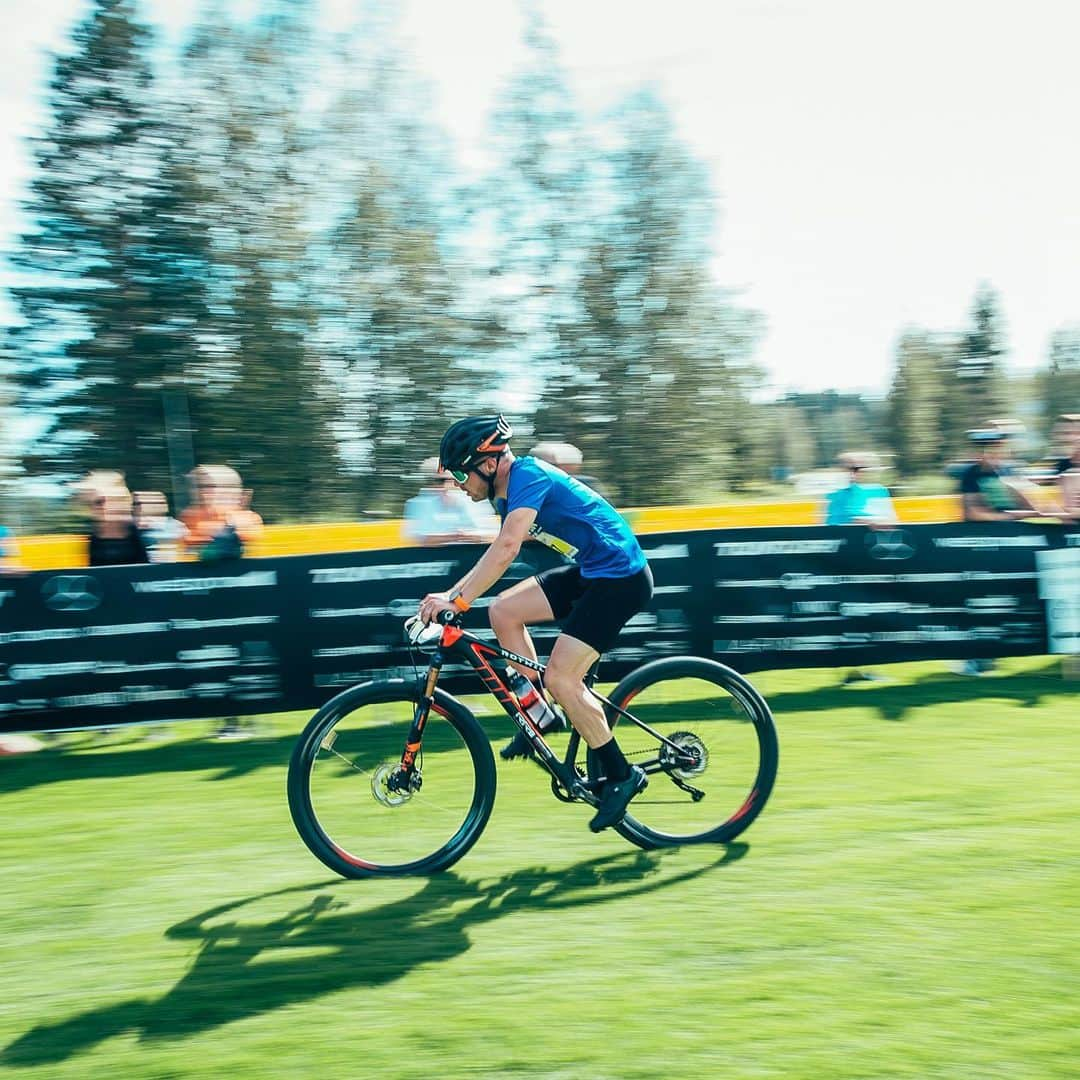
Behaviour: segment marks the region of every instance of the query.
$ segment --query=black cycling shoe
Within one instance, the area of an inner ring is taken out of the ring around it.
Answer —
[[[534,754],[532,745],[523,731],[519,729],[510,740],[499,752],[501,759],[510,760],[522,757],[532,758]],[[543,735],[547,735],[553,732],[565,731],[568,727],[568,722],[560,710],[552,709],[556,720],[540,730]]]
[[[630,801],[648,786],[648,777],[640,767],[632,765],[628,777],[618,782],[608,782],[604,785],[596,813],[589,823],[589,828],[595,833],[620,822],[625,815]]]

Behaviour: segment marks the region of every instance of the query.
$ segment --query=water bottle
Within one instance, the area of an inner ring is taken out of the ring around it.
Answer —
[[[506,673],[508,686],[517,698],[523,710],[541,732],[545,731],[559,723],[558,718],[537,686],[515,669],[508,667]]]

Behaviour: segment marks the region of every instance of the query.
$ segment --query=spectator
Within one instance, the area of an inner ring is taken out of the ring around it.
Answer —
[[[451,475],[438,469],[438,459],[433,457],[425,460],[421,465],[421,472],[425,482],[420,492],[405,503],[403,533],[407,540],[426,546],[434,546],[453,543],[489,543],[498,531],[498,522],[488,504],[474,504],[464,492],[455,487]]]
[[[123,474],[114,472],[93,472],[88,474],[77,488],[80,497],[90,509],[91,521],[88,542],[88,564],[93,567],[120,565],[146,564],[149,560],[142,535],[135,524],[132,512],[132,496],[123,481]]]
[[[251,491],[243,489],[240,474],[226,465],[199,465],[189,476],[193,491],[193,503],[181,513],[181,521],[188,531],[184,541],[189,550],[194,552],[200,561],[214,562],[242,559],[246,546],[262,534],[263,524],[261,517],[250,509]],[[251,718],[225,717],[216,734],[221,741],[253,738],[258,732]]]
[[[247,546],[261,535],[263,528],[262,518],[250,509],[251,491],[243,489],[240,474],[226,465],[199,465],[189,476],[193,491],[193,502],[181,515],[181,521],[188,531],[183,543],[202,561],[214,562],[241,558]]]
[[[583,455],[579,448],[567,442],[543,441],[530,448],[529,455],[555,466],[585,485],[610,502],[610,498],[597,479],[582,473]]]
[[[837,462],[847,473],[847,484],[826,495],[823,511],[823,523],[827,525],[861,525],[873,528],[887,528],[897,523],[897,516],[888,490],[882,485],[867,482],[867,472],[878,467],[876,459],[872,454],[861,452],[846,452],[838,455]],[[842,681],[845,685],[865,681],[880,681],[881,676],[859,669],[851,669]]]
[[[575,446],[566,442],[548,441],[543,441],[538,443],[529,450],[529,455],[556,466],[568,474],[573,475],[579,472],[583,459],[581,451]]]
[[[22,569],[19,562],[19,549],[13,533],[4,526],[0,524],[0,575],[21,573]]]
[[[968,436],[976,447],[977,459],[960,474],[959,481],[964,521],[1008,521],[1041,514],[1033,484],[1018,475],[1007,459],[1007,443],[1011,433],[1020,430],[1010,421],[993,421],[986,427],[970,431]],[[958,663],[953,669],[959,674],[981,676],[995,667],[993,659],[972,658]]]
[[[126,488],[125,473],[113,470],[91,470],[82,478],[73,484],[71,490],[77,503],[89,519],[93,519],[95,499],[104,491]]]
[[[154,491],[136,491],[133,495],[133,514],[136,525],[142,535],[151,562],[174,562],[180,558],[182,543],[188,532],[183,524],[169,515],[167,503],[163,493]]]
[[[989,427],[969,432],[969,437],[976,447],[978,458],[959,475],[959,486],[962,499],[963,519],[967,521],[1000,521],[1041,515],[1042,512],[1033,498],[1033,485],[1016,475],[1006,459],[1007,432],[997,427]]]
[[[847,452],[838,456],[838,462],[847,472],[847,484],[827,495],[824,508],[824,525],[862,525],[878,528],[891,526],[897,524],[897,516],[888,490],[883,485],[866,482],[867,473],[878,466],[875,458],[870,454],[858,452]]]
[[[1063,445],[1063,456],[1054,464],[1054,471],[1057,477],[1063,512],[1063,519],[1076,522],[1080,520],[1080,414],[1063,414],[1057,419]]]

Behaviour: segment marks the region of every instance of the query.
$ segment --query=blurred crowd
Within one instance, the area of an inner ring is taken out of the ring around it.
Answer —
[[[244,489],[239,474],[227,465],[200,465],[189,474],[190,502],[177,518],[171,515],[165,495],[159,491],[129,491],[122,472],[98,470],[89,473],[73,486],[73,493],[89,522],[87,557],[89,566],[127,565],[186,560],[217,561],[242,558],[246,546],[260,535],[264,523],[250,507],[251,491]]]
[[[164,492],[129,489],[121,471],[94,470],[70,488],[76,504],[87,519],[87,564],[101,566],[181,561],[213,562],[241,558],[264,529],[260,515],[251,508],[252,495],[235,469],[227,465],[203,464],[188,474],[189,504],[174,516]],[[1048,456],[1032,465],[1017,450],[1027,441],[1023,425],[1012,419],[992,419],[968,433],[972,454],[948,467],[966,521],[999,521],[1033,518],[1080,522],[1080,413],[1059,415],[1052,432]],[[403,507],[402,537],[406,542],[427,546],[464,542],[486,543],[498,532],[498,521],[490,505],[473,503],[439,467],[437,459],[429,458],[420,465],[419,490]],[[897,524],[897,514],[889,490],[881,482],[886,460],[871,450],[849,450],[838,456],[832,489],[825,492],[818,519],[824,524],[886,528]],[[585,471],[582,450],[567,441],[541,441],[528,453],[557,467],[609,498],[605,484]],[[14,533],[0,522],[0,573],[19,573],[19,547]]]
[[[238,472],[226,465],[200,465],[189,474],[190,504],[176,517],[171,515],[165,494],[159,491],[129,490],[123,472],[110,470],[92,470],[72,486],[71,494],[88,523],[86,561],[89,566],[98,567],[183,561],[219,562],[243,558],[245,549],[262,531],[263,521],[250,507],[251,491],[244,489]],[[21,573],[17,547],[11,533],[0,525],[0,573]],[[216,733],[220,739],[248,738],[257,733],[253,720],[227,716]],[[0,754],[28,752],[43,745],[29,735],[0,736]]]
[[[967,433],[972,452],[968,458],[950,465],[948,473],[960,498],[962,518],[968,522],[1019,520],[1037,518],[1072,523],[1080,521],[1080,414],[1064,414],[1057,418],[1051,437],[1049,458],[1034,465],[1024,461],[1016,449],[1026,435],[1023,425],[1012,418],[992,419]],[[844,474],[844,482],[825,496],[821,519],[824,524],[835,525],[859,524],[877,528],[889,527],[898,521],[889,491],[872,477],[883,469],[881,461],[873,452],[851,452],[840,454],[837,464]]]

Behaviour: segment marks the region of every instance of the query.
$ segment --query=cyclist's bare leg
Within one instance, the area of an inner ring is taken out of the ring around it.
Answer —
[[[489,619],[500,645],[504,648],[535,661],[538,655],[527,629],[527,623],[544,623],[554,621],[554,616],[546,596],[535,577],[530,578],[515,585],[495,597],[489,607]],[[535,682],[536,673],[526,668],[513,664],[523,674]]]
[[[546,685],[564,710],[568,718],[588,746],[595,749],[611,740],[612,732],[608,727],[601,704],[585,687],[584,678],[599,656],[595,649],[578,639],[563,633],[556,641],[549,660],[545,677]]]

